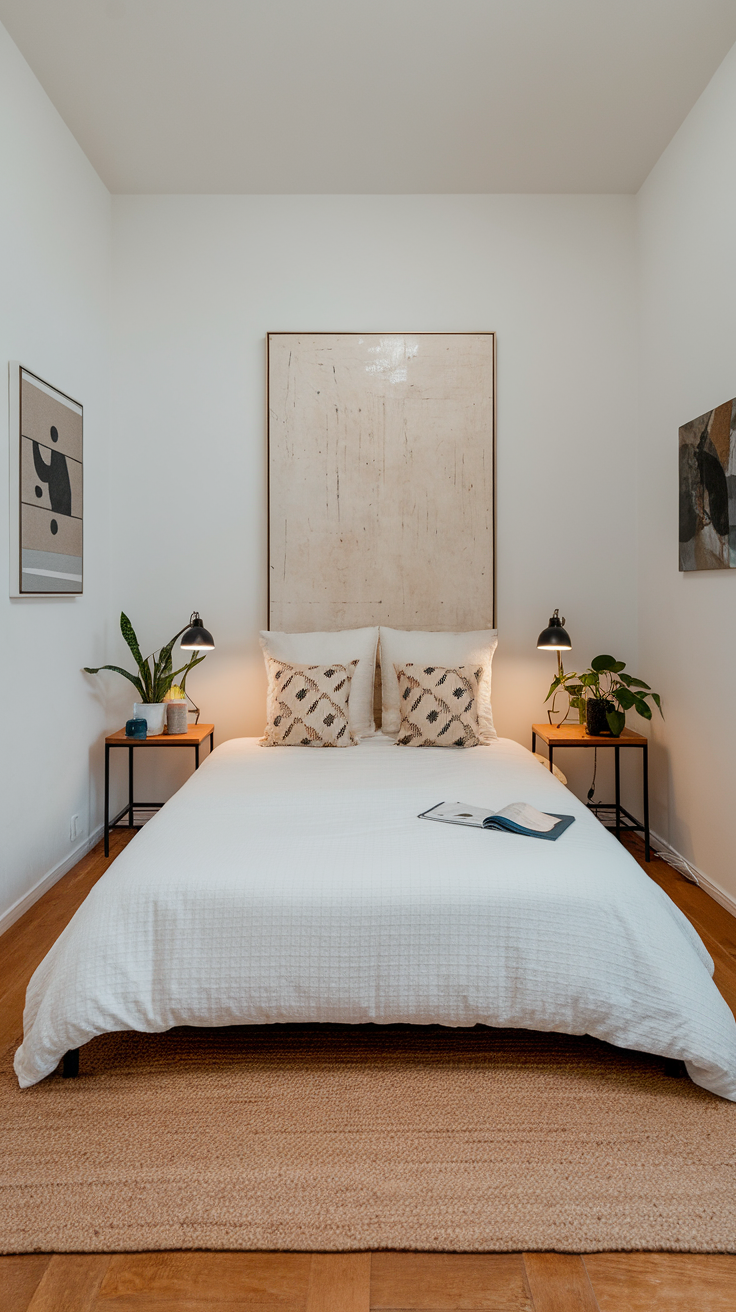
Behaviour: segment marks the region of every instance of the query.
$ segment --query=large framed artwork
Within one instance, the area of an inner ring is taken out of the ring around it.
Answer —
[[[321,333],[270,333],[268,339],[269,467],[269,627],[287,632],[333,630],[379,624],[443,631],[481,629],[495,624],[495,336],[492,332],[393,334]]]
[[[681,571],[736,568],[736,399],[732,399],[682,426],[679,430],[679,558]]]
[[[83,406],[14,361],[10,365],[10,597],[80,595],[83,589]]]

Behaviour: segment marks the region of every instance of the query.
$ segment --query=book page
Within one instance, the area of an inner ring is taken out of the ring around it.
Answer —
[[[548,832],[553,829],[558,822],[556,818],[551,817],[541,812],[529,804],[523,803],[514,803],[507,806],[496,814],[530,830],[537,832]]]

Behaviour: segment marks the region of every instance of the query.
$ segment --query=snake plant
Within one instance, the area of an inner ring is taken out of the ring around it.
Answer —
[[[135,686],[141,703],[153,704],[162,702],[179,675],[178,686],[184,691],[188,673],[205,658],[206,653],[198,654],[195,650],[188,662],[177,670],[173,669],[172,651],[180,632],[158,651],[143,659],[135,631],[127,616],[121,612],[120,621],[121,633],[132,654],[138,669],[137,676],[116,665],[106,665],[96,668],[84,667],[85,672],[96,675],[102,670],[109,670],[120,674]]]

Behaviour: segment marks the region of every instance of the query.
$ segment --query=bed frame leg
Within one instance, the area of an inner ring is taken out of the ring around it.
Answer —
[[[67,1079],[79,1077],[79,1048],[65,1052],[63,1059],[63,1078]]]
[[[664,1058],[664,1073],[667,1077],[674,1078],[682,1078],[686,1077],[687,1073],[685,1065],[683,1061],[676,1059]]]

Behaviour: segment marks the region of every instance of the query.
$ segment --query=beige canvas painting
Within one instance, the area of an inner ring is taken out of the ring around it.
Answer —
[[[83,587],[83,415],[81,405],[15,363],[11,367],[11,470],[11,596],[62,594],[81,594]]]
[[[493,333],[445,334],[269,333],[269,626],[291,632],[349,628],[382,623],[394,627],[447,631],[485,628],[494,624],[495,501],[494,494],[495,339]]]

